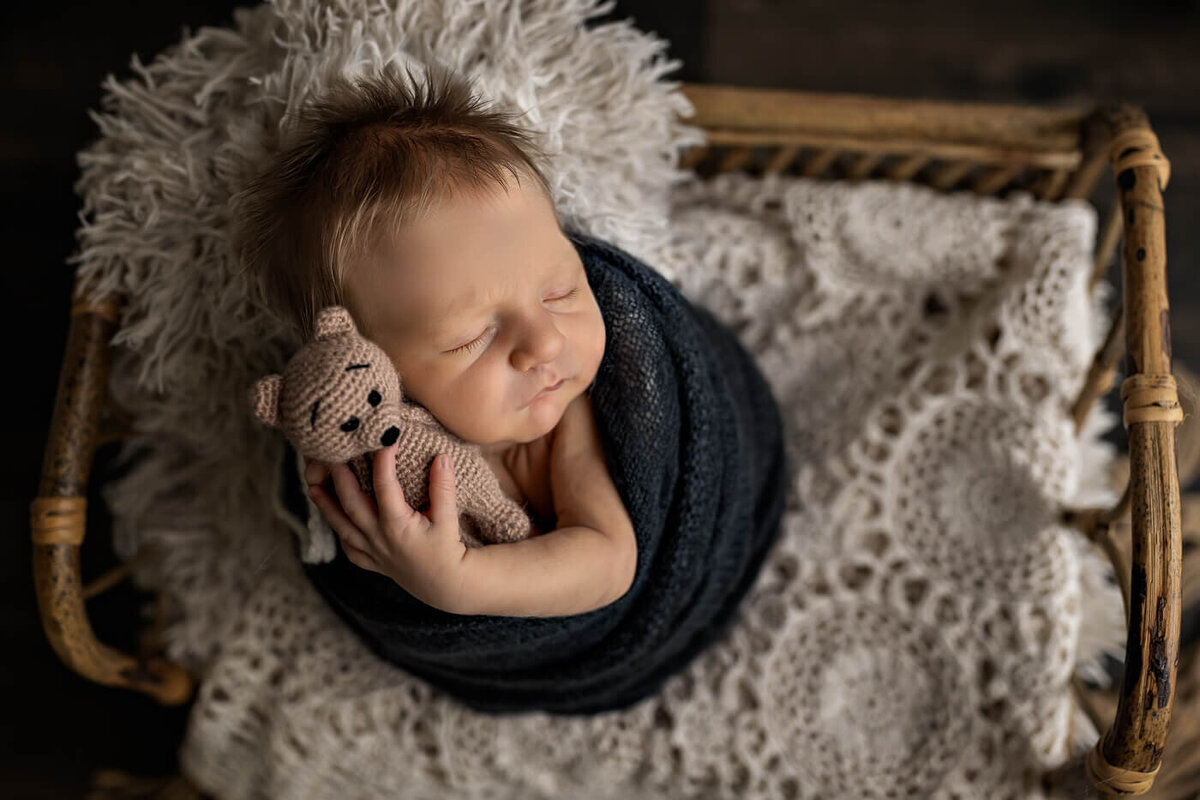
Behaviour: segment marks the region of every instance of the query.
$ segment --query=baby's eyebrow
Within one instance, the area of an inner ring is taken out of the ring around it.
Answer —
[[[447,325],[454,326],[455,318],[481,311],[490,304],[492,292],[483,291],[473,286],[467,292],[465,296],[460,295],[451,297],[443,304],[433,310],[430,316],[438,325],[441,330]]]
[[[468,310],[464,310],[463,304],[454,302],[446,303],[446,311],[423,316],[424,336],[443,344],[460,339],[468,334],[468,328],[482,318],[482,312],[489,307],[487,303],[481,303]],[[471,334],[476,334],[480,331],[474,330]]]
[[[452,331],[447,329],[457,327],[456,318],[460,321],[463,317],[483,311],[493,302],[492,295],[503,291],[497,287],[481,288],[477,286],[470,286],[465,290],[465,294],[452,297],[435,309],[428,316],[433,320],[434,332],[440,335],[449,335]],[[556,274],[560,277],[568,277],[568,273],[563,271],[564,268],[571,268],[570,277],[574,276],[574,265],[569,258],[552,261],[546,275]]]

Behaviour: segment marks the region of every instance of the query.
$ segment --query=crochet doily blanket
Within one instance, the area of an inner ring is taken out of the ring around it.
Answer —
[[[669,682],[660,695],[623,711],[582,719],[537,713],[505,717],[479,715],[372,657],[294,574],[275,571],[254,590],[207,676],[183,753],[187,771],[223,797],[647,797],[833,797],[1040,798],[1038,775],[1099,735],[1069,699],[1069,672],[1101,643],[1120,651],[1121,603],[1100,561],[1079,534],[1054,524],[1054,510],[1064,503],[1112,502],[1099,472],[1111,454],[1094,436],[1112,417],[1098,414],[1076,439],[1067,411],[1097,341],[1099,316],[1085,292],[1095,215],[1085,204],[1050,205],[1019,196],[1001,201],[880,183],[846,186],[807,180],[726,176],[681,186],[675,197],[672,241],[660,264],[704,263],[705,269],[673,276],[680,287],[715,310],[752,348],[781,399],[798,473],[782,534],[730,637]]]
[[[1087,291],[1096,218],[1086,202],[1040,203],[1021,193],[1002,200],[878,182],[848,184],[727,174],[706,182],[677,171],[678,148],[702,137],[676,120],[689,103],[662,75],[678,64],[661,58],[662,42],[625,24],[582,25],[611,6],[586,0],[415,0],[408,2],[284,0],[237,14],[236,30],[203,28],[122,83],[107,81],[100,139],[80,155],[85,212],[78,266],[101,290],[125,292],[110,389],[137,429],[105,490],[121,554],[154,544],[158,555],[134,573],[141,586],[168,591],[178,612],[165,632],[168,652],[202,677],[180,758],[188,777],[220,798],[847,797],[1040,798],[1038,775],[1099,735],[1071,703],[1067,680],[1073,667],[1099,678],[1098,655],[1122,649],[1124,614],[1107,566],[1079,534],[1055,524],[1058,507],[1114,502],[1104,474],[1112,453],[1099,437],[1116,419],[1098,409],[1076,437],[1067,412],[1105,325],[1104,286]],[[478,715],[372,655],[321,601],[300,572],[276,486],[262,479],[279,461],[282,442],[255,424],[244,399],[254,378],[279,368],[296,346],[229,258],[227,201],[273,134],[332,71],[361,69],[394,58],[443,60],[480,79],[489,94],[526,109],[553,157],[547,169],[566,220],[641,257],[734,329],[766,373],[783,407],[795,477],[781,535],[729,636],[670,679],[659,694],[628,709],[587,717]]]

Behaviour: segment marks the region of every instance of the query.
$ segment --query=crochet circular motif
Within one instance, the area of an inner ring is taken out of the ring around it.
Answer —
[[[1005,211],[1000,202],[984,198],[966,210],[954,198],[939,195],[908,184],[890,185],[869,180],[858,186],[824,184],[815,191],[802,191],[788,198],[799,217],[808,224],[801,237],[815,252],[813,262],[831,282],[854,285],[869,290],[907,286],[932,286],[950,283],[961,289],[976,289],[995,275],[995,264],[1002,251]],[[947,225],[949,213],[968,217],[967,225]]]
[[[766,667],[765,713],[780,748],[815,796],[857,797],[924,796],[936,787],[961,754],[970,731],[969,695],[960,665],[936,630],[867,601],[836,605],[814,614],[784,634],[785,638]]]
[[[997,404],[963,401],[944,404],[911,427],[898,445],[889,490],[896,534],[917,557],[947,579],[978,590],[1015,598],[1039,590],[1041,569],[1053,531],[1053,516],[1037,475],[1055,471],[1052,465],[1030,463],[1036,459],[1037,426]]]

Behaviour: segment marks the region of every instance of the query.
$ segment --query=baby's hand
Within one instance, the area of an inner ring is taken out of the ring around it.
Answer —
[[[378,504],[363,492],[353,474],[345,464],[308,463],[306,469],[309,493],[330,526],[339,536],[348,559],[358,567],[386,575],[423,602],[450,613],[460,613],[464,577],[463,560],[467,550],[460,537],[453,466],[448,454],[439,455],[430,471],[430,507],[428,515],[415,511],[406,501],[396,475],[395,458],[399,444],[375,451],[373,468],[374,488]],[[322,485],[329,473],[333,476],[336,498]]]

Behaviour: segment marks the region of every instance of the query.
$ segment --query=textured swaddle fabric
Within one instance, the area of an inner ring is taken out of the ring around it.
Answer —
[[[789,482],[780,414],[764,379],[734,335],[703,309],[692,305],[662,276],[616,246],[578,232],[570,233],[605,321],[608,342],[589,396],[610,471],[635,528],[639,564],[630,590],[615,602],[587,613],[553,617],[513,617],[449,614],[421,603],[386,576],[356,568],[341,552],[332,563],[306,565],[306,573],[333,608],[384,658],[427,680],[475,709],[492,712],[542,710],[564,713],[590,713],[625,707],[651,693],[724,632],[776,536]],[[308,515],[305,503],[299,503],[297,516]]]

